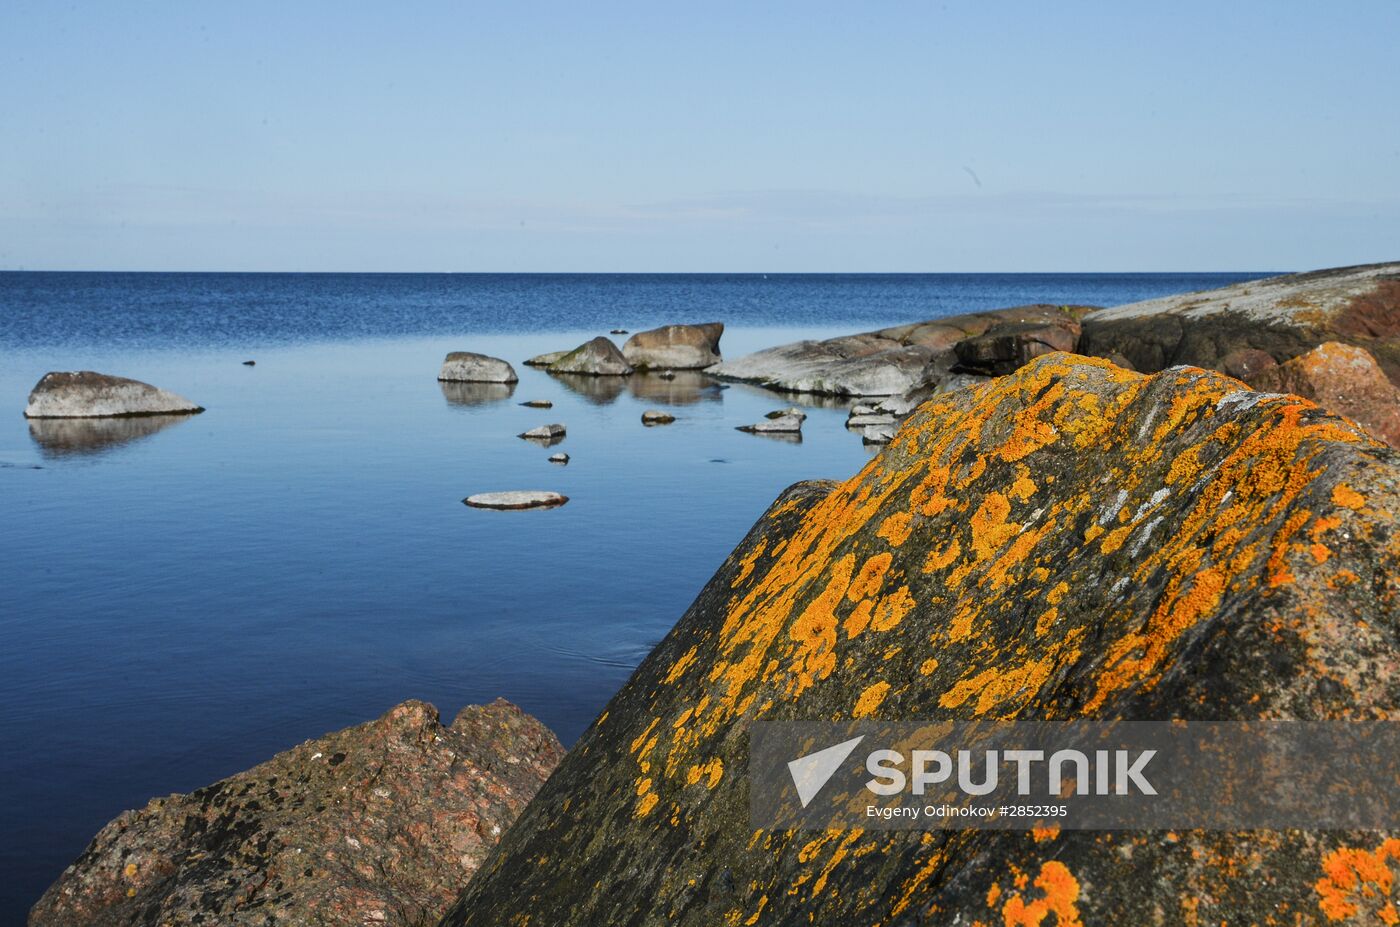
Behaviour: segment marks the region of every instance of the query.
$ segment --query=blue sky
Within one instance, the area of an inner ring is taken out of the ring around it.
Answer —
[[[551,271],[1123,271],[1296,269],[1400,258],[1400,2],[1086,3],[343,3],[7,2],[0,35],[0,268],[194,270]]]

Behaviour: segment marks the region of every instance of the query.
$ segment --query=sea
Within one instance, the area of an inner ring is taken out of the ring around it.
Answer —
[[[636,331],[667,323],[723,321],[726,358],[777,344],[1037,301],[1111,306],[1268,276],[1266,272],[1138,274],[599,274],[285,274],[0,272],[0,893],[0,924],[21,923],[28,908],[110,818],[159,796],[205,786],[314,736],[371,719],[410,697],[434,703],[447,723],[461,706],[504,697],[540,718],[567,744],[576,738],[693,600],[703,584],[782,489],[800,479],[849,477],[875,453],[844,427],[846,403],[715,382],[704,376],[558,379],[520,362],[621,328]],[[207,407],[201,416],[62,424],[28,423],[22,415],[28,392],[46,371],[90,369],[152,382]],[[514,388],[440,384],[435,377],[446,352],[477,351],[510,360],[521,376]],[[473,492],[548,489],[570,496],[568,505],[547,511],[495,512],[462,505]],[[738,432],[736,427],[795,402],[809,413],[800,444]],[[528,428],[557,421],[568,428],[564,442],[546,449],[516,437]],[[675,424],[644,428],[639,418],[650,407],[671,412]],[[519,405],[536,398],[554,402],[548,411]],[[567,467],[546,461],[559,450],[571,455]]]

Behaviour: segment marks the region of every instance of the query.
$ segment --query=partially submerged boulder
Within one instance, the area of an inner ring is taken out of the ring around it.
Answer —
[[[553,352],[548,352],[534,356],[524,361],[526,366],[547,368],[570,353],[569,351],[557,351]]]
[[[626,376],[633,373],[633,369],[614,343],[604,336],[599,336],[560,357],[547,367],[549,373],[595,376]]]
[[[530,440],[555,441],[562,440],[566,435],[566,426],[559,423],[552,423],[535,427],[519,434],[518,437]]]
[[[1263,391],[1295,394],[1314,401],[1329,411],[1355,421],[1394,447],[1400,447],[1400,390],[1385,375],[1373,357],[1363,348],[1329,342],[1282,364],[1267,367],[1247,380],[1251,386]]]
[[[721,361],[719,342],[724,330],[723,322],[696,324],[669,325],[632,335],[623,346],[622,352],[628,364],[639,370],[685,370],[704,369]]]
[[[843,483],[801,483],[783,494],[576,745],[443,922],[448,925],[545,924],[1232,924],[1322,922],[1320,882],[1342,891],[1347,859],[1371,859],[1390,880],[1400,863],[1374,851],[1387,834],[1332,832],[1139,832],[935,830],[920,834],[871,830],[767,831],[750,826],[746,766],[752,721],[794,719],[1400,719],[1400,456],[1355,427],[1300,398],[1256,393],[1219,374],[1187,369],[1146,377],[1099,361],[1056,354],[1036,359],[1016,374],[928,401],[861,472]],[[1371,913],[1387,901],[1374,892],[1358,899]]]
[[[1316,271],[1248,282],[1210,291],[1161,298],[1100,311],[1085,319],[1079,352],[1100,357],[1119,352],[1140,371],[1155,371],[1182,364],[1225,370],[1225,358],[1242,349],[1261,351],[1280,363],[1304,353],[1324,342],[1334,341],[1366,348],[1393,382],[1400,386],[1400,262]]]
[[[983,335],[995,326],[1027,325],[1033,328],[1065,326],[1066,330],[1077,331],[1078,320],[1092,310],[1088,307],[1039,304],[955,316],[821,341],[804,341],[760,351],[710,368],[708,374],[785,391],[847,396],[890,396],[904,393],[926,382],[926,368],[944,358],[951,367],[954,348],[961,341]]]
[[[79,418],[195,414],[205,409],[180,396],[140,381],[89,371],[47,373],[31,391],[24,414],[28,418]]]
[[[783,414],[775,417],[768,417],[761,421],[747,425],[737,426],[736,430],[758,434],[791,434],[800,433],[806,414]]]
[[[107,825],[35,905],[28,922],[35,927],[123,927],[127,925],[261,925],[430,924],[437,919],[561,758],[562,746],[542,724],[509,703],[499,700],[490,705],[465,707],[450,726],[443,726],[433,706],[410,700],[378,719],[301,744],[258,766],[191,793],[154,799],[142,810],[125,812]]]
[[[512,384],[518,382],[518,377],[514,369],[507,361],[486,355],[472,352],[452,352],[447,355],[437,377],[441,381]]]
[[[660,410],[651,409],[643,412],[641,418],[643,425],[652,426],[671,424],[675,421],[675,416],[667,412]]]

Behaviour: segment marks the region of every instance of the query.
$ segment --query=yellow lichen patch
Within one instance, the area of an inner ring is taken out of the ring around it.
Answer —
[[[936,671],[939,665],[939,661],[935,658],[928,658],[921,663],[919,667],[919,673],[922,675],[929,675]]]
[[[879,632],[889,631],[899,624],[914,607],[915,602],[906,585],[902,586],[888,595],[880,599],[875,608],[871,623],[872,630]]]
[[[913,522],[912,515],[908,512],[897,512],[884,520],[877,532],[877,536],[884,538],[892,547],[901,547],[912,531]]]
[[[1044,823],[1037,824],[1032,828],[1031,833],[1032,839],[1037,843],[1047,842],[1059,836],[1061,829],[1061,824],[1052,822],[1048,824]]]
[[[1020,525],[1007,522],[1011,507],[1006,495],[998,492],[990,492],[985,497],[972,517],[970,523],[973,548],[979,560],[988,559],[1004,544],[1019,532]]]
[[[731,588],[736,588],[744,582],[752,572],[758,560],[763,554],[767,546],[766,540],[761,540],[739,561],[739,571],[731,584]]]
[[[666,684],[673,684],[684,674],[686,670],[694,661],[697,653],[697,647],[693,646],[678,659],[668,672],[665,678]]]
[[[865,718],[873,714],[884,701],[890,690],[890,684],[882,680],[866,688],[858,698],[852,713],[853,718]]]
[[[722,759],[718,757],[712,757],[703,764],[694,764],[688,768],[686,776],[686,785],[693,785],[703,781],[707,789],[714,789],[722,779],[724,771],[724,765]]]
[[[1331,496],[1333,503],[1342,507],[1355,511],[1359,511],[1365,506],[1365,498],[1360,494],[1344,483],[1338,483],[1333,489]]]
[[[1043,863],[1033,885],[1043,894],[1028,903],[1019,891],[1011,895],[1003,906],[1002,914],[1005,927],[1082,927],[1077,905],[1079,894],[1078,882],[1064,863],[1052,860]]]
[[[977,696],[973,713],[981,715],[1021,695],[1033,695],[1045,682],[1056,664],[1056,653],[1034,660],[1030,660],[1007,669],[994,667],[961,679],[946,691],[939,699],[940,706],[951,709],[959,708],[973,696]],[[1068,659],[1077,658],[1077,652]]]
[[[931,573],[945,568],[959,557],[961,550],[960,541],[955,537],[943,548],[933,550],[928,554],[923,567],[923,573]]]
[[[1314,886],[1319,898],[1318,906],[1329,921],[1341,921],[1357,916],[1364,906],[1372,910],[1382,923],[1392,925],[1400,922],[1392,892],[1395,876],[1391,863],[1400,864],[1400,839],[1389,838],[1373,851],[1341,847],[1324,857],[1322,865],[1324,875]]]
[[[893,558],[889,552],[883,552],[875,555],[866,560],[860,571],[851,582],[846,594],[850,601],[857,602],[875,594],[879,589],[885,575],[889,568]]]

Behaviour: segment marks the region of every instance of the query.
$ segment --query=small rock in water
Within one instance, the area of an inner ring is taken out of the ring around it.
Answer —
[[[518,435],[521,439],[550,440],[563,438],[566,434],[566,430],[564,424],[549,424],[536,427]]]
[[[256,365],[256,360],[245,360],[242,365],[251,367]]]
[[[675,416],[663,411],[657,410],[647,410],[642,414],[641,419],[643,424],[649,426],[669,424],[675,422]]]
[[[555,492],[545,491],[505,491],[476,494],[463,499],[464,504],[471,507],[500,510],[518,510],[538,508],[551,508],[561,506],[569,501],[568,497]]]
[[[777,419],[783,417],[795,417],[803,421],[807,416],[804,410],[797,407],[790,407],[786,409],[776,410],[766,413],[765,417],[769,419]]]
[[[635,372],[622,353],[612,341],[605,337],[599,336],[560,357],[548,366],[550,373],[569,373],[596,376],[627,376]]]
[[[501,359],[473,352],[452,352],[447,355],[438,375],[440,381],[482,382],[497,383],[516,383],[519,377],[509,363]]]
[[[520,403],[523,407],[546,409],[554,407],[552,401],[546,400],[531,400]]]
[[[549,462],[562,465],[567,465],[570,461],[570,456],[566,453],[561,452],[551,455],[548,459]]]
[[[805,416],[791,415],[780,415],[780,416],[749,425],[736,427],[738,430],[750,433],[765,434],[787,434],[800,433]]]
[[[854,417],[871,414],[877,411],[878,407],[878,403],[856,403],[849,411],[849,416]]]
[[[845,424],[849,428],[890,425],[894,424],[894,415],[887,413],[875,412],[859,415],[851,415]]]
[[[862,429],[862,440],[865,445],[881,445],[890,443],[897,428],[894,422],[868,425]]]
[[[675,380],[676,376],[675,372],[669,370],[665,370],[657,374],[658,378],[665,380]]]

